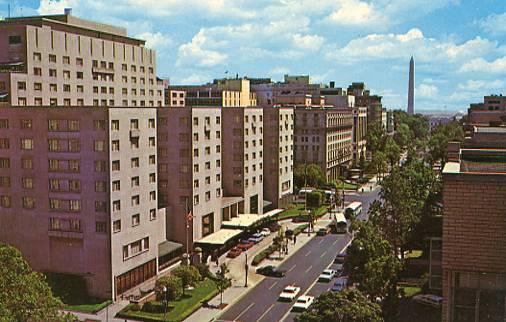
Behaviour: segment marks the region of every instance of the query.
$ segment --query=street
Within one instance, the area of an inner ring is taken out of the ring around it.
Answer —
[[[300,249],[279,267],[287,272],[284,278],[275,278],[267,277],[241,299],[229,308],[222,314],[221,319],[226,320],[239,320],[244,322],[257,321],[292,321],[296,315],[290,312],[293,302],[278,302],[278,296],[286,285],[294,284],[302,289],[299,296],[307,293],[316,297],[331,287],[333,283],[315,283],[322,271],[330,266],[337,254],[343,250],[350,241],[349,234],[332,234],[322,237],[317,236]],[[348,193],[346,197],[346,203],[360,200],[363,204],[362,218],[366,218],[369,205],[377,198],[379,189],[377,188],[370,192],[362,193]]]

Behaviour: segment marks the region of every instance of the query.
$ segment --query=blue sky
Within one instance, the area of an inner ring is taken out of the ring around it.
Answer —
[[[409,58],[414,54],[416,65],[416,89],[415,106],[417,110],[438,110],[447,111],[466,110],[470,102],[480,102],[484,95],[506,92],[506,0],[235,0],[63,0],[17,1],[0,0],[0,16],[7,16],[7,3],[11,4],[11,16],[62,13],[64,7],[72,7],[75,16],[123,26],[128,29],[129,35],[146,39],[149,46],[158,50],[158,76],[169,77],[172,83],[203,83],[219,77],[238,74],[242,76],[265,77],[281,80],[284,74],[309,74],[315,82],[336,81],[337,86],[344,87],[354,81],[365,81],[373,92],[383,96],[385,105],[390,108],[405,108]]]

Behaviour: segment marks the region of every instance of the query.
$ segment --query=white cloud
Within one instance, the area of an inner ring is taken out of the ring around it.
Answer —
[[[492,90],[501,89],[505,87],[505,82],[502,80],[497,79],[497,80],[488,81],[486,80],[469,80],[464,83],[462,83],[458,84],[458,89],[468,91],[473,91],[482,92],[488,90]]]
[[[482,58],[477,58],[470,61],[464,64],[459,70],[461,72],[474,72],[488,74],[501,74],[506,73],[506,56],[492,61],[488,61]]]
[[[187,65],[185,64],[191,65],[196,64],[201,67],[213,67],[217,65],[224,64],[228,56],[215,50],[210,50],[204,48],[208,42],[209,42],[204,33],[201,31],[193,37],[191,42],[184,44],[179,47],[177,64],[178,66]]]
[[[207,75],[196,74],[192,74],[179,80],[180,84],[187,84],[191,85],[196,84],[202,84],[211,81],[212,77],[211,77]]]
[[[282,76],[290,73],[290,69],[286,67],[283,67],[279,66],[270,70],[269,73],[272,76]]]
[[[315,51],[319,50],[323,45],[325,41],[326,40],[322,37],[317,35],[308,35],[294,34],[293,37],[293,45],[301,49]]]
[[[458,44],[451,40],[438,40],[434,38],[425,37],[422,31],[416,27],[403,34],[370,34],[364,37],[353,39],[345,46],[340,48],[336,46],[328,46],[326,54],[327,58],[334,59],[341,59],[347,62],[352,62],[368,60],[380,60],[407,59],[413,54],[416,62],[429,62],[427,63],[444,62],[449,63],[482,56],[494,51],[498,51],[498,43],[477,37],[460,44]]]
[[[172,40],[170,39],[168,35],[158,32],[154,33],[150,32],[144,32],[135,36],[135,38],[137,38],[142,39],[146,41],[146,47],[155,49],[160,50],[169,46],[172,44]]]
[[[339,9],[331,13],[327,20],[332,23],[337,25],[352,26],[369,26],[383,24],[387,22],[388,18],[379,13],[381,12],[375,8],[374,5],[366,2],[354,0],[343,0]]]
[[[65,8],[70,8],[78,4],[78,1],[74,0],[61,0],[57,1],[47,0],[41,0],[39,6],[37,10],[39,14],[43,15],[58,14],[63,14]]]
[[[415,90],[415,97],[426,98],[434,98],[437,96],[439,91],[437,86],[436,86],[432,84],[420,84]]]
[[[493,14],[486,17],[476,22],[477,24],[483,31],[493,35],[501,35],[506,34],[506,12],[499,14]]]

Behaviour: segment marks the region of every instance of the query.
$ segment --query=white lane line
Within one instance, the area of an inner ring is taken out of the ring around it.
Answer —
[[[259,318],[257,321],[257,322],[261,320],[262,320],[262,319],[274,306],[274,304],[272,304]]]
[[[268,289],[270,290],[279,282],[277,281],[271,285]]]
[[[327,253],[327,251],[323,252],[320,256],[320,258],[324,257]]]
[[[335,245],[338,243],[339,239],[337,239],[332,245],[334,246]]]
[[[255,303],[251,303],[248,307],[241,312],[235,319],[235,320],[239,320],[240,317],[253,306],[255,305]]]
[[[296,266],[296,264],[295,264],[286,272],[289,272],[293,270]]]
[[[319,243],[320,244],[322,244],[324,240],[323,238]]]
[[[308,251],[305,255],[306,258],[310,253],[311,255],[311,251]]]
[[[305,273],[307,273],[311,270],[313,266],[312,265],[308,267],[305,271]]]

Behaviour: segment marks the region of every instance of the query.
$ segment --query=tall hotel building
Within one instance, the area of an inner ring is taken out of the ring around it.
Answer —
[[[157,149],[157,107],[164,103],[163,86],[156,78],[155,52],[144,47],[144,41],[128,37],[124,29],[77,19],[67,12],[61,15],[5,19],[0,23],[0,241],[19,248],[32,267],[38,271],[68,274],[82,278],[90,296],[116,299],[117,296],[157,274],[166,243],[165,209],[158,207]]]

